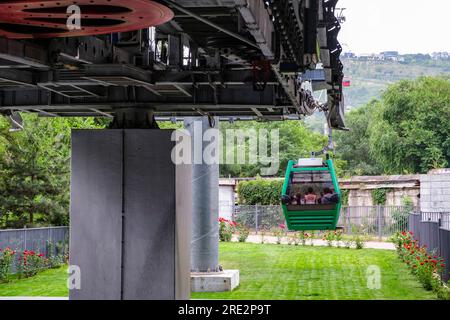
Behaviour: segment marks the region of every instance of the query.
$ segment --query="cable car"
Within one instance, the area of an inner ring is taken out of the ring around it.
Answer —
[[[300,159],[297,164],[295,161],[289,161],[282,191],[282,207],[288,229],[293,231],[306,230],[336,230],[339,218],[342,202],[341,193],[332,160],[328,158],[325,162],[320,158],[313,158],[309,159]],[[324,198],[324,192],[328,193]],[[314,202],[314,194],[317,198]]]

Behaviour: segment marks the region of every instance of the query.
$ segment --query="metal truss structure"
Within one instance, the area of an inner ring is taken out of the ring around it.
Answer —
[[[99,116],[114,117],[120,109],[149,109],[159,119],[177,119],[188,116],[211,116],[235,120],[256,119],[266,121],[303,118],[320,109],[328,114],[331,127],[345,129],[342,90],[343,68],[339,58],[342,49],[337,40],[341,20],[336,17],[336,0],[131,0],[79,1],[81,13],[81,30],[67,31],[66,22],[70,15],[65,11],[67,6],[78,1],[29,1],[2,1],[0,19],[0,113],[12,117],[18,112],[36,112],[43,116]],[[312,79],[314,89],[328,90],[328,104],[320,105],[301,89],[306,72],[322,68],[323,77]],[[140,8],[144,4],[160,8],[162,13],[159,18]]]

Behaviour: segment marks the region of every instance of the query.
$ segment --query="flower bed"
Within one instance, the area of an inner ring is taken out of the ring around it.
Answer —
[[[60,257],[55,257],[54,255],[50,255],[50,257],[46,257],[44,254],[36,252],[32,250],[16,251],[8,247],[4,249],[0,249],[0,283],[9,282],[13,273],[13,266],[15,266],[16,271],[15,275],[19,278],[27,278],[32,277],[42,270],[56,267],[61,265],[59,262],[63,260],[65,261],[65,255]],[[58,263],[54,262],[58,260]]]
[[[392,239],[396,246],[398,254],[401,260],[408,265],[411,271],[419,280],[425,289],[435,291],[439,298],[449,300],[450,298],[450,292],[448,287],[443,282],[441,276],[445,269],[445,266],[443,258],[438,256],[434,253],[430,253],[425,246],[420,246],[418,240],[415,239],[412,232],[401,232],[395,234]]]

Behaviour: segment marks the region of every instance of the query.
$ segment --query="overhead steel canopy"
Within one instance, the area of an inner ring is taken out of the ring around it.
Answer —
[[[326,111],[334,128],[344,128],[342,94],[342,65],[339,59],[342,49],[336,39],[341,26],[335,15],[336,0],[161,0],[157,1],[139,0],[67,1],[27,1],[3,1],[0,5],[0,112],[9,114],[16,111],[38,112],[43,116],[114,116],[116,110],[123,108],[145,108],[154,110],[155,115],[166,118],[205,115],[237,119],[253,119],[270,120],[299,119],[319,109]],[[328,91],[328,104],[320,105],[312,100],[309,94],[301,90],[301,82],[309,78],[303,74],[318,67],[323,66],[322,76],[314,79],[315,86]],[[81,30],[68,30],[64,21],[72,16],[66,9],[76,2],[81,12]]]

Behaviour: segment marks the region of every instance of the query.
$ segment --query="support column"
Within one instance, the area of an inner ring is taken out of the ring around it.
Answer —
[[[192,157],[193,162],[192,171],[192,189],[193,199],[192,203],[193,223],[191,262],[191,292],[210,292],[231,291],[239,285],[239,270],[220,270],[219,265],[219,161],[219,138],[218,134],[219,124],[219,118],[211,119],[205,117],[201,118],[186,118],[185,127],[191,135]],[[216,129],[216,134],[208,134],[208,129]],[[212,161],[215,156],[215,161]]]
[[[191,269],[192,272],[219,272],[218,249],[219,235],[218,231],[219,207],[219,164],[206,164],[204,160],[203,154],[209,145],[210,151],[213,147],[218,152],[218,142],[203,142],[203,134],[209,129],[213,128],[218,129],[218,118],[213,124],[216,126],[211,127],[209,119],[205,117],[203,118],[187,118],[185,121],[185,127],[189,132],[191,136],[192,156],[193,161],[192,170],[192,192],[193,196],[192,207],[193,218],[192,222],[193,230],[192,236]]]
[[[171,141],[172,130],[119,130],[75,130],[72,134],[71,219],[70,232],[70,264],[79,267],[80,272],[81,288],[70,290],[70,299],[76,300],[95,299],[131,300],[138,299],[190,299],[190,274],[191,212],[191,167],[187,165],[176,166],[171,159],[171,152],[176,143]]]

